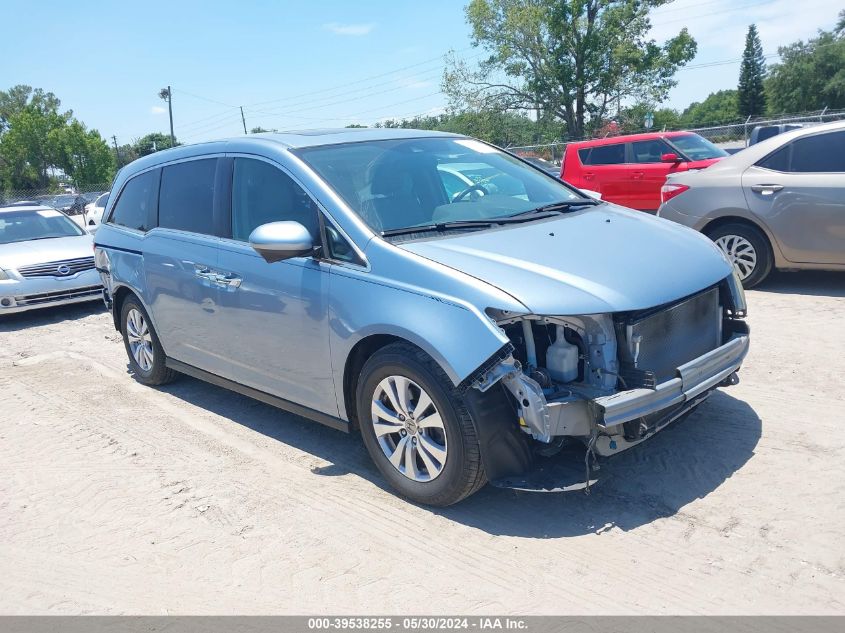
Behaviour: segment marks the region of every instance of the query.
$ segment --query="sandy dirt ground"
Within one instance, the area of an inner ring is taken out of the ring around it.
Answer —
[[[610,462],[602,470],[603,481],[591,494],[540,495],[487,488],[455,508],[433,510],[405,503],[387,490],[357,437],[337,432],[188,377],[159,390],[143,387],[129,376],[122,342],[99,303],[7,317],[0,324],[0,613],[193,614],[246,613],[503,613],[844,614],[845,605],[845,274],[781,274],[749,295],[753,344],[738,386],[717,393],[693,415]]]

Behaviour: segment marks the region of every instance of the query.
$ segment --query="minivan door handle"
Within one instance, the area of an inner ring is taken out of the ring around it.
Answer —
[[[195,276],[201,279],[210,281],[214,281],[215,274],[209,267],[199,264],[195,264]]]
[[[584,172],[583,175],[584,179],[590,181],[594,179],[596,175],[592,172]]]
[[[643,179],[644,177],[644,171],[636,171],[632,172],[632,179]]]
[[[765,196],[769,196],[783,189],[783,185],[777,184],[761,184],[757,185],[752,185],[750,189],[754,192],[759,193]]]
[[[229,287],[234,288],[239,288],[242,282],[242,278],[235,276],[237,275],[229,274],[215,273],[217,274],[213,274],[212,279],[215,283]]]

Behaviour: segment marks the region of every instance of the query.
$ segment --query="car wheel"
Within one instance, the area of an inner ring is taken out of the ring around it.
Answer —
[[[164,352],[147,313],[138,300],[133,297],[128,297],[123,303],[121,311],[121,329],[131,369],[137,380],[145,385],[161,385],[170,382],[176,377],[177,373],[166,366]]]
[[[357,398],[358,421],[365,445],[371,457],[387,481],[403,496],[415,502],[436,506],[446,506],[458,502],[478,490],[486,482],[474,425],[462,396],[436,362],[418,348],[406,343],[395,343],[382,348],[364,364],[358,381]]]
[[[708,237],[716,243],[733,264],[744,287],[750,288],[762,282],[770,273],[773,263],[773,257],[771,248],[765,235],[757,228],[743,224],[725,224],[707,232]]]

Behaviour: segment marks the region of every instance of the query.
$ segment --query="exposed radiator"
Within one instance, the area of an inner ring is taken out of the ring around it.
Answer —
[[[616,323],[622,375],[640,375],[644,372],[652,372],[657,383],[673,378],[677,367],[712,350],[721,345],[722,311],[719,301],[719,289],[714,287],[696,295],[657,310],[644,311],[631,314],[625,319]],[[646,386],[639,384],[628,387]]]

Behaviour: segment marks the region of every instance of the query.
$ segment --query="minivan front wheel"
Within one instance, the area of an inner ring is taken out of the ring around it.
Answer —
[[[161,385],[172,381],[176,376],[176,372],[166,366],[165,361],[165,355],[148,315],[137,299],[129,296],[124,302],[121,309],[121,330],[131,369],[137,380],[145,385]]]
[[[357,395],[358,421],[366,448],[385,479],[402,495],[416,502],[438,506],[451,505],[477,491],[485,482],[479,447],[473,423],[462,397],[437,363],[416,347],[405,343],[394,343],[383,348],[366,362],[359,377]]]
[[[773,255],[767,239],[757,228],[743,224],[733,223],[719,226],[707,232],[708,237],[715,242],[733,264],[744,287],[750,288],[762,282],[770,273],[773,263]]]

